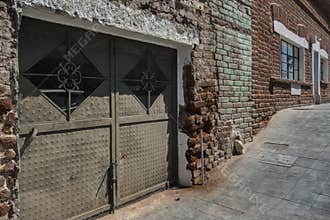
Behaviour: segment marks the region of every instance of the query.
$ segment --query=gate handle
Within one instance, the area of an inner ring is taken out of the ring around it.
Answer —
[[[24,143],[20,151],[20,154],[22,157],[25,151],[31,144],[35,138],[38,134],[38,130],[35,128],[34,127],[25,139]]]

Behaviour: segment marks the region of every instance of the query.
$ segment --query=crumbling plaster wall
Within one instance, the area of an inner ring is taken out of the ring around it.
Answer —
[[[26,6],[47,8],[60,13],[64,13],[77,18],[84,19],[102,24],[103,25],[112,26],[121,29],[153,36],[159,38],[171,40],[179,43],[190,44],[198,44],[198,36],[197,31],[191,28],[171,21],[152,14],[149,12],[126,6],[115,1],[101,0],[97,0],[93,1],[89,0],[78,0],[74,1],[56,0],[22,0],[22,5]]]

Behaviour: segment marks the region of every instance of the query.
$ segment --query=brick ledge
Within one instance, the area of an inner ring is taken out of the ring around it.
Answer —
[[[305,87],[311,87],[312,85],[312,83],[308,83],[299,81],[293,80],[284,79],[275,77],[271,77],[270,80],[271,83],[275,83],[288,84],[294,83]]]
[[[323,80],[321,80],[320,83],[321,85],[326,86],[328,85],[328,82]]]

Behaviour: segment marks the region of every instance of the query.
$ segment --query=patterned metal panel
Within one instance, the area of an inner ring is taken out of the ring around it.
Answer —
[[[110,116],[110,99],[109,80],[105,82],[89,97],[77,108],[75,112],[72,113],[71,118],[73,120],[79,120],[103,118],[109,118]]]
[[[169,86],[157,99],[153,105],[151,106],[150,110],[150,114],[155,114],[168,113],[172,110],[171,106],[171,102],[169,100],[173,99],[171,96],[171,91]]]
[[[164,90],[152,106],[150,110],[151,115],[152,114],[169,113],[171,114],[175,113],[176,101],[176,92],[175,92],[177,87],[176,84],[176,79],[175,81],[176,74],[174,74],[175,70],[173,68],[174,63],[173,60],[173,54],[170,53],[164,54],[164,52],[161,54],[157,54],[156,61],[158,63],[159,67],[166,75],[166,76],[169,80],[169,82],[166,90]],[[176,116],[172,115],[172,118],[176,118]]]
[[[143,124],[129,125],[120,127],[119,152],[120,156],[119,169],[119,175],[118,182],[120,198],[123,199],[126,197],[167,181],[168,177],[167,169],[168,167],[168,140],[169,134],[167,121],[162,122],[144,123]]]
[[[129,121],[129,124],[121,124],[119,128],[119,134],[118,157],[119,161],[118,168],[118,197],[119,205],[144,195],[159,187],[164,187],[166,182],[171,180],[172,174],[176,172],[168,169],[176,170],[176,166],[171,164],[175,153],[175,129],[173,129],[173,118],[175,121],[176,93],[176,82],[175,65],[176,55],[172,49],[147,44],[143,44],[132,41],[121,40],[117,42],[116,47],[118,49],[116,54],[118,61],[117,66],[119,78],[118,86],[119,90],[118,105],[119,110],[118,114],[122,122]],[[167,114],[170,120],[150,120]],[[146,73],[151,73],[149,79],[143,82]]]
[[[21,77],[21,92],[24,96],[19,103],[19,109],[20,123],[23,124],[33,123],[50,122],[54,121],[61,122],[67,121],[65,115],[60,112],[57,108],[48,101],[47,101],[45,97],[41,96],[33,85],[27,80]]]
[[[49,220],[54,219],[62,220],[97,208],[108,203],[108,199],[106,193],[106,179],[103,179],[109,165],[110,128],[100,128],[100,129],[77,131],[37,136],[30,146],[26,150],[22,156],[21,160],[20,185],[20,195],[21,219],[28,220],[45,219]]]
[[[143,107],[142,109],[142,105],[137,98],[133,96],[127,87],[121,83],[119,83],[120,85],[120,95],[118,98],[118,104],[119,108],[118,115],[121,116],[126,116],[143,115],[147,112],[146,111]]]

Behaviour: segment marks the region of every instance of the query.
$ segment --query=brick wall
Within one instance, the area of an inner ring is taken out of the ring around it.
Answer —
[[[219,95],[217,100],[220,117],[218,127],[220,135],[221,146],[225,151],[227,157],[231,157],[232,151],[230,140],[230,134],[234,128],[240,131],[244,141],[251,141],[252,137],[252,126],[251,109],[253,104],[252,99],[252,50],[251,46],[252,42],[251,35],[251,1],[234,1],[230,0],[216,1],[211,1],[213,18],[211,23],[215,26],[216,36],[216,44],[215,57],[217,62],[217,66],[219,83]]]
[[[15,6],[6,1],[0,1],[0,83],[0,153],[1,157],[0,174],[0,218],[3,219],[13,218],[17,212],[16,210],[17,200],[17,183],[16,183],[18,168],[18,159],[17,138],[16,134],[17,128],[17,115],[14,109],[15,109],[16,91],[17,86],[13,77],[17,69],[16,66],[17,54],[16,39],[17,15],[13,7]]]
[[[326,23],[306,1],[290,0],[261,0],[253,2],[252,13],[253,45],[253,99],[255,103],[252,116],[254,120],[253,127],[253,132],[256,133],[265,126],[275,112],[285,108],[310,104],[313,104],[312,81],[312,56],[311,49],[305,50],[305,82],[302,86],[302,94],[299,96],[291,96],[291,81],[280,80],[281,74],[280,70],[281,68],[281,40],[280,35],[273,31],[273,15],[284,24],[293,32],[303,37],[306,37],[311,47],[315,35],[322,39],[321,43],[321,47],[329,52],[330,36]],[[330,89],[328,84],[321,85],[321,99],[328,102],[330,95]],[[277,12],[272,13],[271,3],[276,3],[279,7]],[[301,7],[305,5],[310,11],[309,13]],[[318,21],[312,18],[312,15],[319,19]]]

